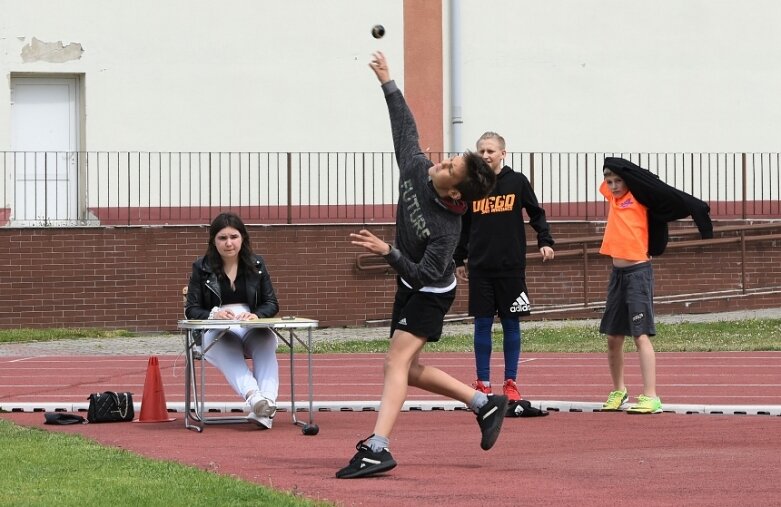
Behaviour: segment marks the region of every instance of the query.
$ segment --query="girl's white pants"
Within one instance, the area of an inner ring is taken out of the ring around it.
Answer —
[[[254,329],[232,326],[213,346],[212,343],[224,330],[209,330],[204,333],[203,348],[206,352],[204,357],[213,365],[220,370],[236,393],[246,399],[248,394],[258,390],[263,397],[276,402],[279,388],[279,372],[276,351],[278,344],[276,335],[269,329],[258,328]],[[250,310],[244,305],[225,305],[222,309],[230,309],[237,313]],[[252,370],[248,366],[245,357],[252,359]]]

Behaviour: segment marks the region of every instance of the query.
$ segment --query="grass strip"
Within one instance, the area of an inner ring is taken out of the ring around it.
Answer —
[[[721,321],[701,323],[691,323],[657,324],[657,334],[652,340],[656,352],[715,352],[738,351],[781,351],[781,319],[748,319],[737,321]],[[606,352],[606,337],[599,333],[597,326],[532,327],[525,329],[521,323],[523,352],[538,353],[553,353]],[[388,339],[375,340],[332,341],[316,343],[313,347],[315,353],[378,353],[387,351]],[[472,335],[445,335],[439,342],[427,344],[425,352],[470,352],[474,351]],[[501,332],[494,332],[493,351],[502,351]],[[634,341],[628,337],[625,342],[625,351],[635,351]]]
[[[81,436],[28,428],[0,419],[0,505],[54,505],[62,507],[73,506],[137,505],[148,506],[269,506],[296,507],[329,506],[334,504],[312,501],[289,493],[276,491],[227,476],[222,476],[173,462],[146,459],[120,449],[104,447]]]
[[[734,321],[657,323],[657,335],[652,339],[656,352],[715,352],[738,351],[781,351],[781,319],[746,319]],[[559,324],[549,327],[537,325],[526,328],[522,321],[523,352],[557,353],[606,352],[606,338],[598,332],[598,326],[563,326]],[[0,343],[13,343],[88,338],[102,338],[106,339],[137,336],[138,334],[123,330],[56,328],[52,329],[22,329],[0,330]],[[313,344],[313,353],[381,353],[387,351],[388,339],[371,340],[338,340],[320,341]],[[430,352],[473,352],[473,339],[471,334],[445,334],[439,342],[427,344],[425,351]],[[494,351],[502,350],[501,331],[495,325],[494,340]],[[624,350],[634,351],[633,339],[627,338]],[[300,352],[303,348],[297,345],[296,350]]]
[[[137,334],[126,330],[107,330],[87,328],[55,328],[35,329],[21,328],[19,329],[8,329],[0,330],[0,343],[34,342],[81,338],[102,338],[125,337],[135,336]]]

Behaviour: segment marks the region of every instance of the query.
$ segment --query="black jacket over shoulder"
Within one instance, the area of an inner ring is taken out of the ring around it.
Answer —
[[[710,209],[708,204],[687,193],[677,189],[660,180],[657,175],[625,159],[613,157],[607,157],[604,162],[604,168],[608,169],[624,180],[629,190],[639,203],[643,205],[648,209],[649,235],[649,255],[654,256],[661,255],[666,248],[669,238],[667,223],[691,216],[699,231],[702,239],[713,238],[713,228],[709,213]]]
[[[211,309],[222,305],[220,285],[217,276],[212,270],[205,257],[200,257],[192,264],[192,271],[189,282],[185,306],[185,316],[189,319],[208,319]],[[254,268],[251,273],[247,274],[246,288],[248,305],[251,312],[256,314],[259,318],[271,317],[277,314],[279,309],[278,301],[268,272],[263,258],[255,254]]]

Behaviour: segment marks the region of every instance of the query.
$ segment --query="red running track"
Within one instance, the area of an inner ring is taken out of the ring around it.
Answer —
[[[490,452],[481,452],[475,418],[466,411],[404,412],[399,418],[390,445],[399,467],[381,477],[340,481],[332,475],[353,455],[355,441],[370,434],[376,414],[369,412],[320,411],[315,418],[321,429],[318,436],[304,436],[280,414],[272,431],[259,431],[250,425],[210,426],[201,434],[184,430],[181,413],[170,423],[44,426],[42,413],[19,412],[0,415],[19,424],[84,435],[103,444],[127,449],[148,457],[175,460],[204,469],[343,505],[395,506],[399,505],[502,506],[534,504],[598,506],[615,505],[686,506],[781,505],[778,472],[781,462],[781,417],[770,415],[686,415],[671,413],[649,416],[630,416],[622,413],[556,412],[545,418],[507,419],[498,443]],[[684,354],[658,353],[659,392],[666,403],[776,405],[781,401],[781,353],[744,353]],[[148,357],[74,357],[0,358],[0,406],[26,402],[85,402],[88,392],[107,390],[131,390],[141,402]],[[605,356],[585,354],[526,354],[520,370],[523,395],[530,400],[602,401],[610,387]],[[381,386],[382,355],[315,355],[315,400],[322,401],[377,400]],[[182,358],[160,357],[161,370],[168,404],[183,400]],[[427,354],[424,360],[468,382],[473,375],[470,354]],[[235,399],[221,378],[209,369],[210,389],[214,398]],[[627,355],[628,386],[633,393],[640,389],[636,354]],[[297,399],[306,398],[306,364],[296,359]],[[431,400],[432,396],[412,389],[410,399]],[[283,379],[289,372],[287,357],[280,356]],[[501,357],[497,357],[492,370],[500,374]],[[284,400],[289,388],[284,380],[280,400]]]
[[[744,405],[778,405],[781,401],[781,352],[753,352],[721,353],[657,353],[657,390],[666,404]],[[136,401],[141,402],[148,360],[147,356],[105,356],[84,356],[0,357],[0,406],[7,407],[17,403],[83,403],[91,392],[108,390],[133,392]],[[519,369],[519,384],[523,397],[532,400],[558,400],[601,403],[611,388],[606,358],[604,354],[526,354]],[[318,354],[313,356],[314,398],[316,402],[344,402],[378,400],[381,393],[383,354]],[[432,353],[422,355],[424,363],[439,367],[466,383],[471,383],[474,376],[473,357],[467,353]],[[167,402],[180,404],[184,398],[184,357],[164,356],[159,359]],[[218,371],[210,367],[207,371],[208,401],[234,401],[238,400]],[[626,380],[630,395],[639,394],[642,386],[636,353],[626,355]],[[300,401],[308,397],[306,355],[298,355],[295,359],[296,398]],[[280,400],[290,400],[289,356],[280,354]],[[499,385],[503,367],[501,354],[494,354],[492,369],[495,384]],[[408,399],[413,401],[445,399],[411,388]]]

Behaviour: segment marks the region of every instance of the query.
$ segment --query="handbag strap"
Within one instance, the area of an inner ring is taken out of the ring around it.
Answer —
[[[112,393],[116,399],[118,410],[122,419],[125,419],[128,411],[129,409],[128,394],[123,392],[125,399],[124,413],[122,409],[122,405],[119,400],[119,395],[116,393]]]

